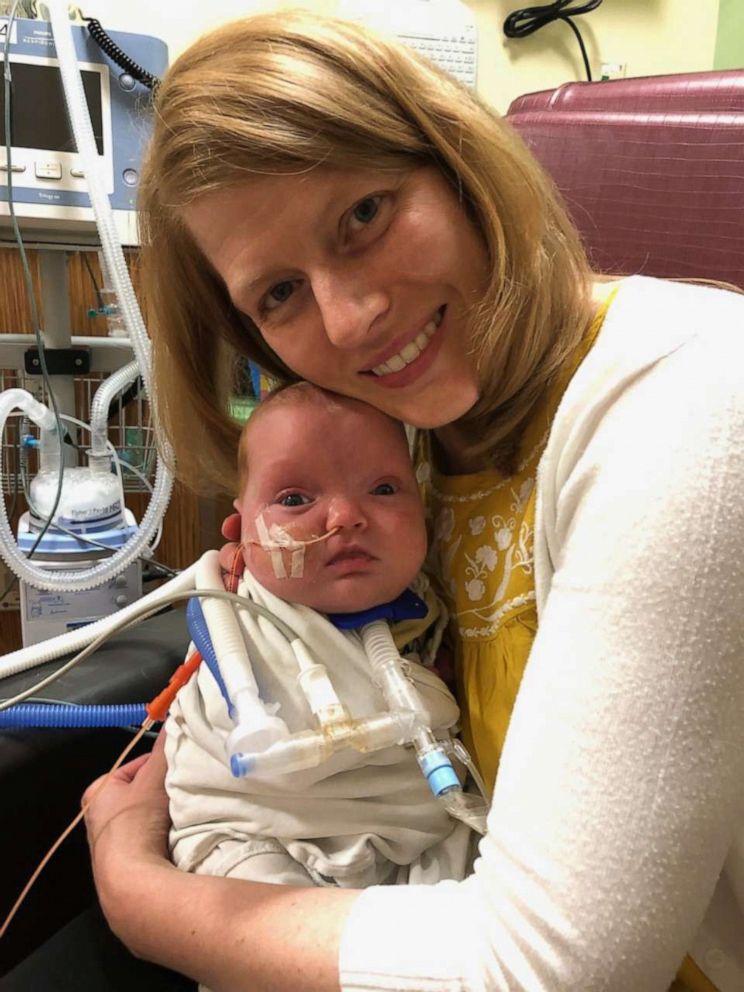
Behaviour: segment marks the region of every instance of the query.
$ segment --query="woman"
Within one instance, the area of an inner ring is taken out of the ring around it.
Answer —
[[[666,990],[690,951],[681,976],[690,989],[744,987],[737,861],[728,857],[744,819],[744,666],[742,662],[742,371],[744,299],[722,290],[635,278],[610,286],[593,279],[574,230],[546,179],[512,132],[473,96],[419,58],[347,24],[283,15],[250,18],[205,37],[175,63],[162,84],[142,200],[159,412],[186,479],[233,490],[237,430],[223,404],[240,363],[250,356],[278,380],[301,378],[361,399],[421,429],[416,455],[434,526],[433,566],[453,610],[466,740],[494,793],[487,836],[471,879],[428,887],[303,891],[180,874],[167,861],[162,755],[130,766],[91,803],[88,829],[99,896],[110,924],[133,952],[219,989],[383,989]]]

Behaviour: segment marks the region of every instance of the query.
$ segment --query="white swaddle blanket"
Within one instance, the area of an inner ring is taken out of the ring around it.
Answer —
[[[460,879],[468,872],[474,851],[474,838],[469,828],[453,820],[433,797],[411,749],[398,746],[367,754],[342,750],[317,768],[264,779],[254,776],[233,778],[226,758],[226,740],[233,727],[224,699],[205,664],[177,696],[166,724],[167,787],[172,821],[171,848],[174,863],[183,870],[294,885],[333,884],[345,887],[364,887],[378,883],[433,882],[446,878]],[[284,620],[301,636],[312,658],[325,665],[337,693],[356,719],[386,711],[385,701],[371,677],[370,668],[358,634],[337,630],[325,617],[308,608],[284,603],[246,574],[239,591]],[[278,713],[292,733],[314,727],[312,715],[297,680],[297,663],[285,638],[269,621],[242,613],[242,622],[262,702],[279,704]],[[409,659],[409,675],[420,691],[434,731],[452,728],[460,715],[454,699],[438,675]]]

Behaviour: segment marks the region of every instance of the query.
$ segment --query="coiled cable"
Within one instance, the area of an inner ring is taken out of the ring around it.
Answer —
[[[592,81],[591,69],[583,39],[579,30],[572,20],[573,17],[588,13],[600,6],[603,0],[586,0],[582,3],[575,0],[557,0],[544,5],[522,8],[514,11],[506,18],[503,28],[505,35],[510,38],[521,38],[526,37],[548,24],[560,20],[567,24],[574,34],[579,45],[588,81]]]
[[[127,72],[136,80],[153,92],[159,84],[160,79],[142,67],[124,52],[113,40],[108,34],[97,19],[83,16],[83,19],[86,23],[88,31],[93,39],[104,52],[114,63]]]

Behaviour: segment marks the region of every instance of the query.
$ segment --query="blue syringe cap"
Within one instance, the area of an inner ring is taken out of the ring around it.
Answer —
[[[438,797],[456,789],[461,789],[461,783],[447,755],[441,750],[433,750],[420,758],[420,764],[423,772],[426,777],[433,794]]]
[[[249,774],[255,766],[255,759],[250,756],[243,753],[235,753],[230,756],[230,769],[234,777],[241,778]]]

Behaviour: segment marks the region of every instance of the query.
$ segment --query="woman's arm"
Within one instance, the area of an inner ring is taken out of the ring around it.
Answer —
[[[700,926],[736,830],[744,823],[744,373],[743,300],[696,288],[679,290],[678,313],[657,304],[615,329],[616,352],[582,371],[586,396],[568,395],[541,482],[542,515],[548,518],[552,584],[542,606],[538,631],[511,721],[475,875],[459,885],[405,890],[368,890],[357,900],[342,938],[340,971],[343,990],[389,989],[381,976],[396,975],[393,988],[546,992],[601,988],[605,992],[665,992]],[[663,358],[632,365],[639,339],[652,338],[661,320],[672,333],[695,307],[700,334]],[[618,377],[630,355],[630,375]],[[741,954],[735,937],[730,953]],[[729,330],[718,334],[718,318]]]
[[[358,893],[348,890],[296,889],[184,873],[175,868],[167,858],[168,811],[164,789],[165,761],[160,738],[151,756],[138,759],[119,770],[91,802],[86,821],[96,885],[101,904],[111,928],[136,956],[151,960],[207,984],[215,992],[262,992],[335,992],[338,988],[338,948],[345,919]],[[85,797],[93,796],[98,783],[91,785]]]

